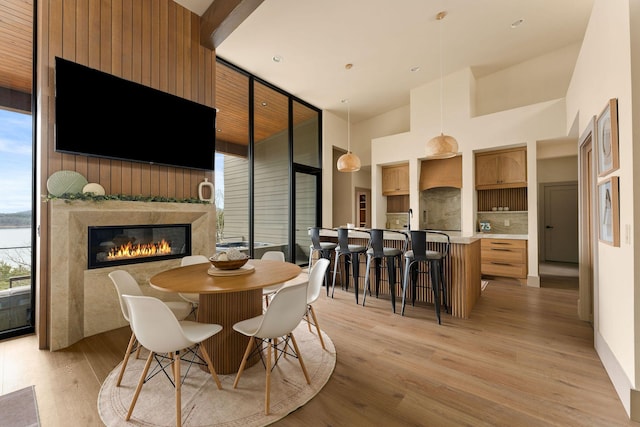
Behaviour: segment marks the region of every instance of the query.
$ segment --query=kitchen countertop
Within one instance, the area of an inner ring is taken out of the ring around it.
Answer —
[[[486,238],[505,239],[509,239],[528,240],[528,235],[524,234],[509,234],[487,233],[477,233],[476,232],[475,237],[480,238]]]

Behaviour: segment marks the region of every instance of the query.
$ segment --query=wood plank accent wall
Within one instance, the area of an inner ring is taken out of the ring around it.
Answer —
[[[46,180],[53,173],[60,170],[74,170],[84,175],[89,182],[97,182],[105,188],[107,194],[153,195],[180,198],[197,197],[197,186],[206,176],[213,183],[213,172],[186,169],[57,153],[54,149],[55,104],[54,99],[54,58],[57,56],[209,106],[215,106],[215,52],[199,45],[200,24],[199,17],[171,0],[50,0],[39,3],[37,20],[38,30],[38,80],[36,85],[39,120],[38,149],[39,154],[37,191],[43,198],[47,195]],[[41,348],[47,348],[48,287],[49,255],[48,220],[46,206],[40,205],[37,213],[40,229],[40,238],[36,248],[38,258],[41,262],[39,270],[38,306],[40,323],[36,326]],[[91,143],[91,135],[87,135],[87,143]],[[173,149],[181,149],[178,141]],[[168,149],[159,145],[157,149]]]

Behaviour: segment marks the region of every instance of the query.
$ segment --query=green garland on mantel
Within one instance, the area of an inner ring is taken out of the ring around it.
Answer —
[[[102,195],[97,195],[94,193],[88,192],[86,193],[65,193],[59,196],[49,194],[45,201],[57,199],[61,199],[69,202],[77,200],[84,201],[91,201],[96,202],[113,200],[120,201],[158,202],[177,203],[185,203],[210,204],[210,202],[205,200],[204,201],[197,198],[191,198],[181,199],[169,197],[159,196],[129,195],[122,194]]]

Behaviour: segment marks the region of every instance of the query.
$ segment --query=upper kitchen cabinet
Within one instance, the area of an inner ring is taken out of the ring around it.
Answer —
[[[527,185],[526,147],[521,147],[512,149],[498,150],[489,152],[477,153],[475,157],[476,163],[476,189],[492,189],[526,187]]]
[[[409,163],[400,165],[388,166],[382,166],[382,194],[386,196],[399,195],[409,195]]]
[[[462,156],[445,159],[439,159],[423,160],[421,164],[420,180],[419,185],[420,191],[426,190],[439,187],[447,187],[462,188]]]

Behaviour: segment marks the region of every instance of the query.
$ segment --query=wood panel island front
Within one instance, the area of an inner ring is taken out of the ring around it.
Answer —
[[[450,314],[454,317],[467,319],[481,294],[481,239],[474,237],[464,237],[455,232],[446,232],[450,237],[450,248],[449,255],[444,264],[444,273]],[[425,287],[426,274],[420,274],[416,294],[416,303],[433,303],[433,295],[430,288]],[[349,244],[367,245],[369,240],[369,234],[366,229],[353,228],[349,232]],[[384,247],[394,247],[402,250],[405,241],[401,234],[389,231],[384,233]],[[428,237],[428,249],[444,251],[447,240],[442,236],[433,234]],[[390,293],[386,270],[381,275],[379,295],[390,298]],[[364,292],[364,278],[366,271],[366,257],[360,257],[359,292]],[[320,234],[321,240],[337,242],[337,230],[323,229]],[[397,285],[396,296],[400,293],[400,298],[396,300],[401,303],[402,280],[398,270],[396,281]],[[374,275],[373,266],[370,275],[371,280],[370,289],[375,293]],[[337,279],[343,277],[344,272],[337,275],[336,287],[342,284]],[[408,289],[407,301],[411,301],[410,289]],[[350,290],[353,291],[352,280],[350,280]],[[334,268],[332,259],[330,270]],[[411,241],[407,247],[411,250]],[[383,269],[387,267],[383,264]]]

